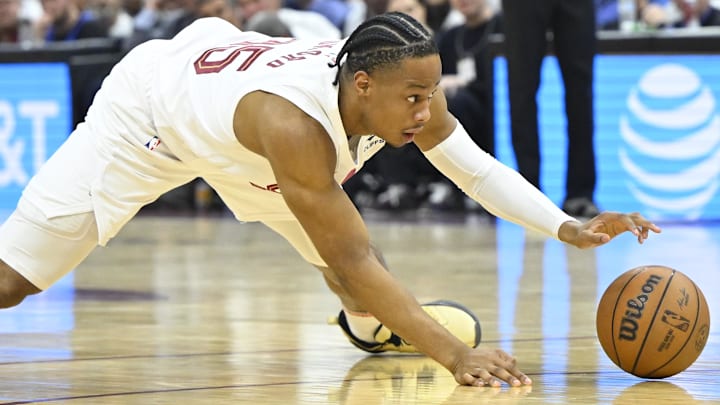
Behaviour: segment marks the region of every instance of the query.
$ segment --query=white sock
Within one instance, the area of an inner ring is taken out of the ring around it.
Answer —
[[[346,317],[347,323],[352,333],[359,339],[369,343],[376,342],[374,335],[381,323],[372,314],[365,312],[355,312],[347,309],[343,309]]]

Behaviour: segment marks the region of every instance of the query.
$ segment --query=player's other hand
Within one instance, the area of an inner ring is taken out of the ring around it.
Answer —
[[[532,380],[518,369],[515,358],[507,353],[499,349],[489,349],[478,348],[474,349],[470,349],[461,356],[452,371],[455,379],[459,384],[473,386],[478,386],[499,387],[504,382],[514,387],[532,384]]]
[[[643,243],[649,236],[649,232],[660,233],[661,229],[638,213],[625,214],[616,212],[604,212],[586,222],[569,221],[562,224],[559,231],[559,237],[562,241],[573,245],[579,248],[590,248],[600,246],[610,241],[616,236],[625,232],[629,232],[636,236],[639,243]]]

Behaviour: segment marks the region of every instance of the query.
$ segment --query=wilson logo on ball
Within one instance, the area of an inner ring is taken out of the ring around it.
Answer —
[[[627,301],[625,315],[621,321],[618,338],[622,340],[627,340],[634,341],[637,335],[638,325],[637,320],[640,320],[643,314],[643,310],[645,307],[645,303],[649,300],[650,294],[654,292],[656,286],[664,279],[660,276],[654,274],[649,276],[645,283],[641,288],[642,293],[636,297]]]

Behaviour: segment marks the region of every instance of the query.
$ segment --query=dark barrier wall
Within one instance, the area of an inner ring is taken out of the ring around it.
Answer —
[[[720,70],[720,32],[711,32],[638,34],[630,37],[609,33],[600,33],[599,52],[595,62],[595,141],[598,172],[597,202],[604,210],[639,211],[656,220],[689,221],[700,219],[720,219]],[[550,55],[544,62],[538,99],[542,162],[541,182],[543,189],[557,204],[564,198],[566,144],[563,87],[556,59]],[[498,159],[513,167],[516,162],[511,148],[506,63],[502,55],[502,43],[498,40],[493,45],[497,56],[493,62],[496,151]]]

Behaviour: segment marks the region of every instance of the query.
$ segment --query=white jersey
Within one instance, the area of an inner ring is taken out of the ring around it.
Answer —
[[[243,147],[236,139],[233,129],[233,115],[239,101],[249,92],[260,90],[278,95],[288,100],[320,123],[330,136],[336,148],[337,162],[335,178],[341,184],[363,166],[364,162],[384,145],[384,140],[371,136],[363,136],[352,151],[340,117],[338,103],[338,86],[332,85],[338,69],[329,67],[342,45],[341,41],[312,41],[287,38],[272,38],[253,32],[243,32],[219,19],[201,19],[182,31],[169,43],[158,45],[151,85],[151,105],[155,124],[160,138],[179,158],[198,170],[212,184],[214,178],[233,177],[237,190],[231,190],[235,198],[221,194],[240,220],[268,219],[288,212],[281,197],[266,191],[277,191],[276,181],[268,161]],[[281,120],[283,116],[267,116],[268,120]]]
[[[107,243],[143,205],[155,200],[160,195],[197,177],[202,177],[213,187],[238,219],[245,221],[272,221],[294,219],[282,196],[269,162],[240,144],[234,135],[233,120],[237,104],[249,92],[260,90],[278,95],[288,100],[321,124],[335,145],[337,160],[334,176],[340,185],[361,168],[365,162],[385,144],[384,140],[370,135],[353,137],[349,142],[340,117],[338,102],[338,87],[333,84],[338,68],[328,66],[343,45],[341,40],[321,41],[274,38],[252,32],[243,32],[220,18],[199,19],[170,40],[152,40],[136,47],[115,66],[97,94],[85,120],[71,136],[81,136],[92,143],[83,152],[73,151],[74,157],[62,157],[63,165],[77,163],[75,190],[69,201],[55,198],[68,193],[66,184],[56,180],[50,170],[33,180],[24,194],[49,217],[94,211],[98,226],[100,244]],[[267,116],[266,120],[282,120],[283,116]]]
[[[349,156],[347,138],[340,118],[338,104],[338,88],[332,84],[337,70],[328,66],[334,59],[341,45],[340,41],[305,41],[289,38],[272,38],[253,32],[243,32],[219,19],[205,19],[195,22],[169,42],[156,45],[155,62],[149,65],[155,70],[151,73],[151,104],[154,121],[162,139],[183,160],[205,170],[225,166],[230,162],[249,163],[254,166],[262,162],[265,166],[260,171],[265,172],[269,166],[263,159],[248,155],[248,151],[237,142],[233,129],[233,115],[239,101],[249,92],[261,90],[282,96],[319,122],[333,139],[338,151],[339,176],[341,181],[354,164],[346,160]],[[267,116],[268,120],[283,119],[279,116]]]

